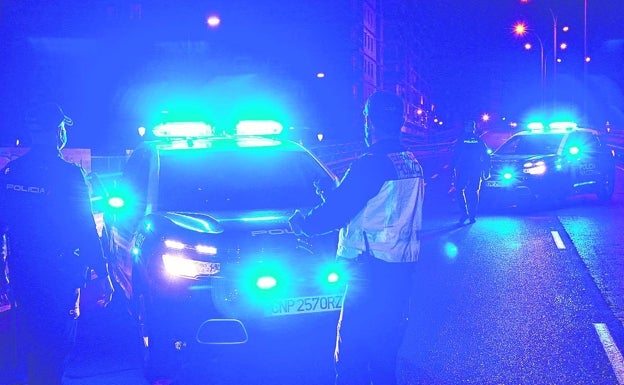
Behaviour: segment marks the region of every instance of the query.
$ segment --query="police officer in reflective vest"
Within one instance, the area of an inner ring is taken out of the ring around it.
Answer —
[[[55,103],[46,103],[28,111],[26,123],[31,139],[30,150],[24,155],[8,163],[0,172],[0,231],[6,235],[9,279],[16,305],[19,349],[23,349],[27,360],[28,384],[56,385],[61,383],[64,361],[72,345],[79,311],[80,287],[85,284],[86,273],[92,269],[98,277],[97,281],[103,290],[101,300],[104,305],[110,301],[113,290],[91,209],[90,194],[81,168],[64,160],[60,152],[67,140],[66,129],[72,122]]]
[[[482,179],[489,179],[490,167],[490,157],[487,146],[483,140],[476,133],[476,123],[473,121],[468,121],[464,127],[462,135],[458,138],[453,155],[452,163],[454,174],[454,183],[456,194],[456,199],[459,205],[460,213],[459,224],[463,225],[467,220],[471,223],[475,223],[479,200],[479,192]]]
[[[324,202],[307,213],[296,211],[289,221],[294,233],[310,236],[340,229],[337,251],[337,260],[345,264],[349,271],[347,287],[339,321],[335,354],[336,384],[396,384],[396,359],[406,326],[406,316],[412,284],[413,269],[420,250],[419,232],[421,228],[424,185],[422,169],[414,154],[402,145],[400,140],[404,117],[404,102],[394,93],[379,91],[370,96],[364,108],[366,143],[370,148],[352,164],[335,190],[326,193]]]

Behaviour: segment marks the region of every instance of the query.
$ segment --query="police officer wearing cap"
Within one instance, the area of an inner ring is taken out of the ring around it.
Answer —
[[[310,236],[340,229],[337,250],[337,260],[345,264],[349,272],[347,287],[338,325],[335,354],[336,384],[396,384],[396,364],[397,354],[405,331],[414,264],[418,257],[420,249],[419,231],[421,227],[424,184],[422,169],[414,154],[401,144],[401,130],[404,123],[404,102],[394,93],[379,90],[368,98],[363,112],[365,120],[365,137],[368,150],[351,165],[336,189],[326,193],[324,202],[307,213],[296,211],[290,219],[291,228],[297,235]]]
[[[476,123],[473,121],[469,121],[465,124],[462,135],[457,140],[452,160],[452,165],[454,173],[454,184],[456,195],[456,200],[459,206],[460,212],[460,216],[458,223],[462,226],[467,220],[470,223],[475,223],[479,200],[479,193],[482,180],[490,178],[490,156],[488,152],[488,148],[484,141],[476,134]]]
[[[25,123],[31,138],[30,150],[24,155],[8,163],[0,172],[0,231],[6,235],[9,279],[16,305],[15,311],[18,329],[18,348],[23,350],[26,356],[29,385],[60,385],[65,360],[72,346],[79,310],[80,287],[84,285],[87,272],[92,270],[97,276],[96,283],[101,286],[101,304],[106,305],[111,299],[113,290],[91,208],[89,191],[81,168],[64,160],[60,151],[67,141],[66,126],[73,123],[55,103],[45,103],[28,111]]]

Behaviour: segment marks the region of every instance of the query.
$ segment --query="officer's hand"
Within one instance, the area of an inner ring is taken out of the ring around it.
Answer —
[[[89,280],[81,292],[81,301],[80,305],[82,309],[87,311],[92,309],[103,308],[107,306],[112,300],[114,289],[111,279],[109,275],[105,275]]]
[[[101,295],[97,302],[99,306],[106,307],[112,300],[114,291],[114,287],[111,280],[110,275],[105,275],[107,276],[99,278],[101,287]]]
[[[296,210],[293,215],[289,218],[289,222],[291,229],[295,235],[300,235],[304,234],[304,233],[301,226],[304,220],[304,217],[300,210]]]

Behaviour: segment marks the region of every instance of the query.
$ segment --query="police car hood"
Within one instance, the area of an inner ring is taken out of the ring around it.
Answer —
[[[290,233],[288,221],[294,210],[285,211],[269,211],[229,212],[207,213],[187,212],[167,212],[160,214],[173,225],[179,227],[179,231],[190,231],[198,233],[215,234],[226,232],[242,232],[247,231],[251,235],[270,231],[275,234],[279,233],[284,234]],[[275,231],[280,228],[282,231]]]
[[[333,235],[317,237],[312,241],[298,237],[293,233],[288,222],[289,217],[293,214],[294,210],[239,211],[202,213],[192,212],[175,212],[153,213],[152,216],[161,216],[167,224],[163,235],[168,236],[174,235],[181,241],[190,243],[201,242],[206,242],[222,248],[252,251],[258,252],[295,250],[299,253],[304,249],[308,254],[329,253],[334,254],[336,245]]]
[[[546,161],[556,157],[556,154],[536,155],[510,155],[504,154],[506,155],[493,154],[491,158],[492,163],[498,164],[499,163],[511,163],[530,162],[534,162],[542,160]]]

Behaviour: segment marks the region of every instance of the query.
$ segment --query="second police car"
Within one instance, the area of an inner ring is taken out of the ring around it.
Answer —
[[[165,123],[154,128],[155,140],[146,141],[133,151],[116,186],[107,194],[110,210],[105,214],[106,238],[116,279],[131,303],[132,311],[141,322],[145,341],[154,365],[171,363],[170,353],[187,344],[239,344],[247,341],[249,325],[286,316],[291,321],[323,312],[338,312],[342,305],[343,286],[334,260],[336,243],[335,234],[306,239],[295,236],[289,228],[288,219],[295,209],[311,208],[321,202],[315,185],[336,186],[337,178],[308,151],[295,142],[278,139],[277,135],[265,137],[253,133],[278,134],[282,127],[274,121],[243,121],[237,125],[237,136],[213,136],[211,127],[203,123]]]
[[[525,202],[550,203],[557,202],[570,195],[581,193],[594,193],[602,200],[610,200],[614,191],[615,165],[615,155],[596,130],[580,128],[574,122],[555,122],[547,125],[540,123],[530,123],[527,130],[514,134],[492,153],[491,162],[491,177],[483,183],[481,191],[483,203],[502,202],[515,204]]]

